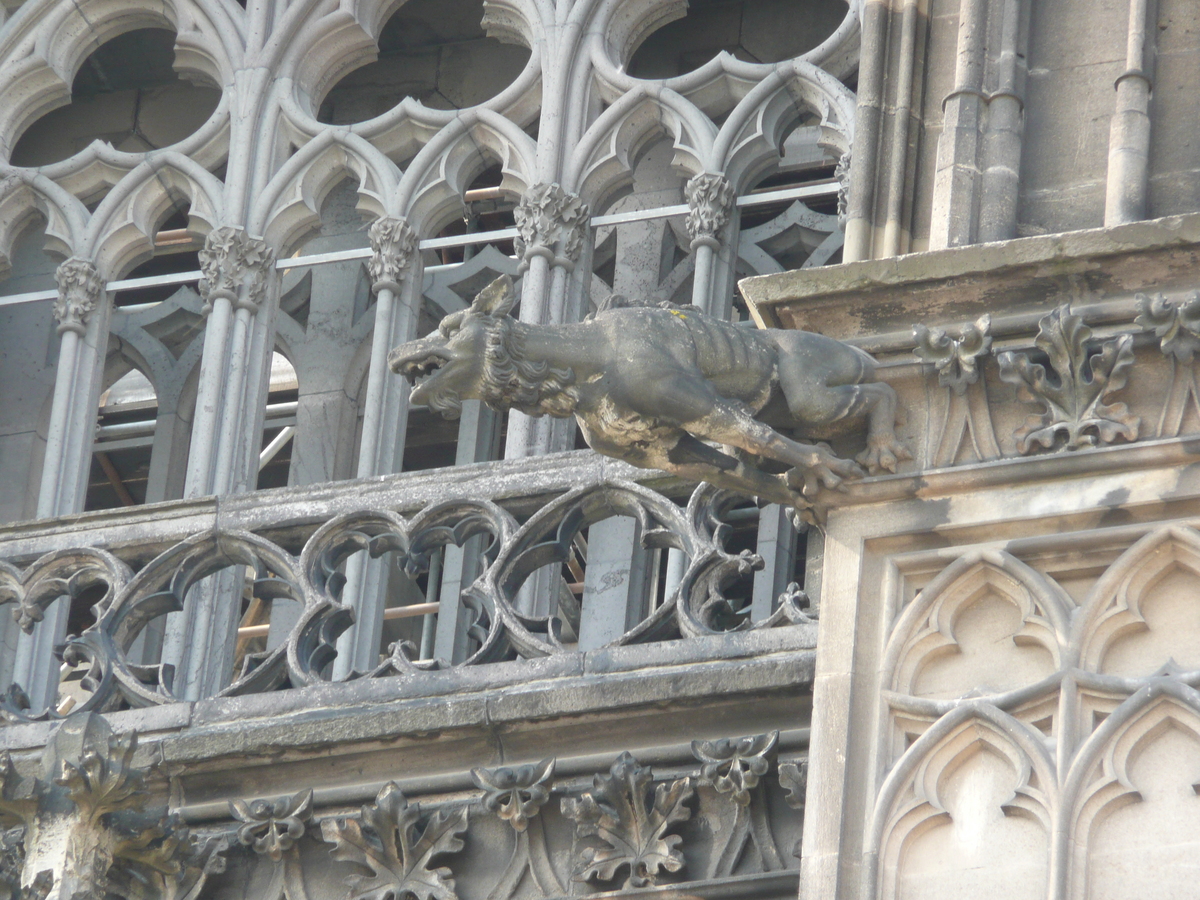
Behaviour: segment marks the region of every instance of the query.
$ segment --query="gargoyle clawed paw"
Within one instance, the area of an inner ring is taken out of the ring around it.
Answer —
[[[872,475],[876,475],[883,471],[895,473],[897,465],[901,461],[912,459],[912,453],[892,434],[869,436],[867,449],[857,455],[856,461]]]

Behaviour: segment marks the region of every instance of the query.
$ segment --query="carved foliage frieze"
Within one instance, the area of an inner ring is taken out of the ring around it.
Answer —
[[[652,777],[649,769],[640,765],[630,753],[623,753],[613,764],[608,774],[594,776],[593,789],[576,798],[564,798],[562,805],[563,814],[574,820],[580,838],[597,838],[599,846],[587,846],[571,880],[583,882],[594,878],[601,881],[613,881],[622,870],[627,875],[623,887],[643,887],[657,883],[659,871],[678,872],[685,863],[678,846],[683,838],[671,833],[672,826],[689,818],[691,813],[687,803],[694,793],[693,778],[686,777],[655,786],[650,800]]]

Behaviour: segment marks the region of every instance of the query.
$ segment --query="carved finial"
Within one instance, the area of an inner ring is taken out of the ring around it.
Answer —
[[[56,271],[58,294],[53,313],[58,323],[58,332],[73,331],[81,335],[85,332],[88,319],[98,304],[104,284],[93,262],[79,258],[71,258],[62,263]]]
[[[915,355],[928,362],[933,363],[938,373],[939,384],[949,388],[959,395],[964,394],[968,386],[978,381],[978,360],[990,350],[992,339],[989,333],[991,321],[990,315],[985,314],[971,324],[964,326],[956,339],[939,328],[928,328],[923,325],[913,325],[913,334],[916,341]]]
[[[516,252],[523,258],[523,269],[534,256],[543,256],[553,264],[570,270],[580,255],[589,217],[588,207],[578,195],[567,192],[558,183],[540,183],[529,188],[514,211],[514,220],[520,236],[514,241]],[[561,241],[563,255],[556,255],[554,247]]]
[[[220,854],[228,844],[221,837],[198,840],[190,836],[184,821],[160,807],[148,809],[145,778],[153,767],[136,767],[132,761],[138,745],[136,733],[114,734],[103,717],[90,712],[66,718],[50,738],[42,761],[42,778],[18,778],[6,753],[0,760],[0,816],[24,824],[19,848],[5,835],[6,856],[21,857],[20,897],[24,900],[96,900],[110,894],[131,899],[148,896],[168,898],[195,896],[207,875],[224,869]]]
[[[206,316],[211,310],[213,301],[222,297],[234,304],[255,314],[265,292],[267,274],[274,262],[274,253],[264,240],[250,237],[242,227],[223,226],[212,231],[207,235],[204,248],[198,253],[202,277],[199,288],[206,301],[202,311]],[[245,286],[244,294],[238,289]]]
[[[724,175],[712,173],[702,173],[694,176],[686,183],[684,194],[690,209],[685,225],[691,241],[691,250],[695,251],[700,246],[711,246],[714,250],[720,247],[717,235],[727,224],[736,199],[734,187]]]
[[[522,832],[526,830],[529,820],[536,815],[549,798],[549,784],[553,776],[556,760],[551,756],[536,765],[490,769],[480,768],[472,769],[471,774],[474,783],[485,791],[484,806],[503,820],[508,821],[515,831]]]
[[[373,253],[368,265],[373,290],[377,293],[385,288],[400,293],[400,283],[406,279],[413,256],[417,248],[417,235],[406,219],[389,217],[378,219],[372,224],[368,232]]]

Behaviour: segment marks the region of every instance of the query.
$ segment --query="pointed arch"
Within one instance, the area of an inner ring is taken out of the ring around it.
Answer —
[[[887,775],[877,795],[866,839],[864,858],[865,899],[893,895],[895,875],[906,847],[927,829],[951,822],[951,805],[945,795],[950,779],[980,752],[992,753],[1013,771],[1013,793],[1000,804],[1006,814],[1022,814],[1038,823],[1048,837],[1059,798],[1054,765],[1040,734],[990,704],[980,701],[957,708],[944,716],[914,742]]]
[[[1096,583],[1082,605],[1073,630],[1073,643],[1080,648],[1079,665],[1086,670],[1099,673],[1105,670],[1108,653],[1127,638],[1150,631],[1143,604],[1160,593],[1155,589],[1171,574],[1178,572],[1200,581],[1200,532],[1183,526],[1171,525],[1151,532],[1139,540],[1112,563]],[[1189,633],[1162,633],[1156,637],[1163,658],[1146,662],[1147,670],[1136,673],[1147,676],[1175,655],[1171,648],[1177,648],[1181,659],[1196,646],[1197,634],[1193,631]]]
[[[1200,692],[1180,682],[1163,679],[1153,681],[1122,702],[1087,739],[1076,754],[1064,780],[1062,798],[1055,829],[1066,865],[1062,866],[1058,896],[1088,897],[1091,855],[1099,829],[1121,808],[1141,802],[1143,797],[1130,774],[1141,755],[1169,731],[1176,730],[1186,734],[1200,750]]]
[[[0,274],[5,273],[11,264],[11,256],[15,243],[39,217],[45,220],[46,250],[68,258],[84,250],[89,214],[85,206],[76,198],[42,174],[25,170],[0,168],[5,177],[0,182]]]
[[[891,691],[911,695],[920,693],[920,678],[932,661],[960,651],[960,637],[955,630],[964,612],[990,595],[996,595],[1017,608],[1020,626],[1007,637],[1024,664],[1021,646],[1041,646],[1050,656],[1051,664],[1046,675],[1070,665],[1068,641],[1072,603],[1060,586],[1005,551],[987,550],[969,552],[950,564],[927,585],[899,616],[885,650],[882,669],[885,684]],[[998,667],[988,673],[998,681],[989,686],[1008,693],[1038,681],[1029,665],[1024,681],[1017,683]],[[970,684],[963,684],[962,695],[979,686],[978,674]]]
[[[536,180],[536,143],[515,124],[492,110],[475,109],[464,113],[444,128],[418,152],[398,184],[393,205],[399,213],[408,217],[419,233],[426,234],[437,229],[446,218],[461,212],[463,194],[477,175],[492,161],[499,163],[503,174],[501,189],[519,198]]]
[[[802,60],[794,60],[780,65],[742,98],[727,117],[713,143],[710,156],[706,161],[711,171],[723,171],[740,192],[748,188],[752,180],[779,158],[779,149],[787,134],[808,110],[820,116],[820,145],[837,158],[850,151],[853,140],[856,99],[853,93],[834,77]]]
[[[223,208],[222,183],[213,175],[193,161],[175,151],[162,151],[153,154],[117,184],[101,203],[93,215],[87,231],[87,250],[105,277],[117,277],[153,253],[155,233],[168,212],[182,199],[188,202],[192,230],[205,234],[222,223]]]
[[[343,131],[330,129],[308,142],[281,167],[254,202],[250,217],[250,230],[264,235],[268,242],[285,254],[320,225],[320,210],[328,192],[348,176],[358,180],[358,210],[376,217],[396,214],[389,204],[394,195],[401,173],[392,162],[363,138]]]
[[[629,183],[638,158],[658,137],[667,136],[673,140],[675,153],[672,165],[685,177],[704,171],[703,160],[709,156],[717,131],[711,121],[694,105],[675,92],[648,84],[638,86],[623,96],[592,123],[570,154],[565,167],[564,186],[579,193],[598,208],[603,208],[614,193]]]

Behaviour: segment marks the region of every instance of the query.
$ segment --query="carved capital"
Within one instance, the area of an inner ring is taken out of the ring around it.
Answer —
[[[589,209],[579,196],[566,191],[558,183],[542,183],[533,186],[527,191],[514,211],[514,219],[519,235],[515,242],[516,251],[523,259],[525,266],[535,256],[541,255],[554,264],[570,270],[581,253],[589,217]],[[561,254],[556,253],[555,247],[561,243]]]
[[[58,294],[53,313],[58,323],[58,332],[73,331],[81,335],[85,332],[88,319],[97,306],[104,284],[93,262],[84,259],[72,258],[62,263],[56,271]]]
[[[400,283],[406,279],[412,259],[418,245],[417,234],[404,218],[380,218],[373,223],[368,231],[373,254],[368,264],[373,290],[377,293],[383,289],[389,289],[396,293],[400,292]]]
[[[267,276],[275,260],[274,253],[265,241],[250,237],[242,227],[223,226],[210,232],[199,255],[202,278],[199,284],[200,292],[205,299],[204,314],[210,313],[214,300],[223,297],[240,308],[246,308],[252,313],[256,312],[265,292]]]
[[[707,245],[716,250],[719,246],[717,235],[728,223],[736,198],[734,187],[724,175],[711,173],[702,173],[694,176],[687,182],[684,192],[689,208],[686,224],[693,252],[697,247]]]

